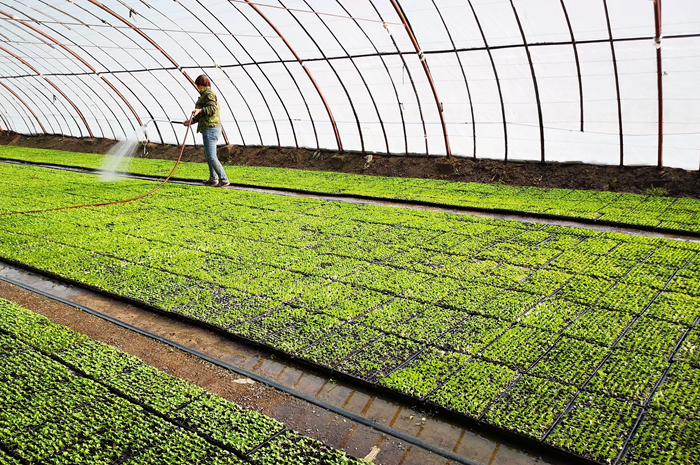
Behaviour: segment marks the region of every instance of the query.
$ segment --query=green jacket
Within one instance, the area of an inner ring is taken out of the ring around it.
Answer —
[[[192,120],[198,123],[197,132],[201,132],[206,129],[216,127],[221,125],[219,106],[216,95],[211,89],[210,87],[206,87],[200,91],[200,96],[195,107],[203,111]]]

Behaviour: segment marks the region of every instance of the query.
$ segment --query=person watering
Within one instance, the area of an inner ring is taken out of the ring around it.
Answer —
[[[210,174],[208,180],[203,182],[206,185],[225,187],[231,184],[217,156],[216,148],[218,140],[221,134],[221,125],[219,107],[216,95],[211,88],[211,83],[209,79],[206,75],[199,75],[195,81],[195,84],[200,94],[191,118],[183,123],[186,127],[194,123],[198,123],[197,132],[202,133],[205,158],[208,165]]]

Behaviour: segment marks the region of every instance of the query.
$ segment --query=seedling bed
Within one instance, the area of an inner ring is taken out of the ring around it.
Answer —
[[[169,185],[158,195],[130,205],[0,218],[0,256],[184,320],[200,324],[287,357],[413,402],[422,402],[482,424],[489,422],[508,434],[525,435],[531,444],[540,444],[577,396],[588,393],[629,402],[646,402],[677,351],[693,334],[688,321],[697,322],[700,310],[694,307],[694,276],[684,271],[698,258],[699,244],[638,236],[396,208],[356,205],[266,194]],[[41,195],[54,204],[65,198],[61,189],[68,185],[90,196],[94,176],[62,172],[57,180],[41,180]],[[569,379],[558,366],[576,362],[576,346],[603,359]],[[649,312],[657,298],[671,292],[684,306],[669,317]],[[23,240],[43,244],[36,254],[16,251],[15,245]],[[649,290],[636,301],[625,300],[624,287]],[[585,261],[557,259],[575,250]],[[125,181],[130,189],[151,185],[143,181]],[[542,399],[550,394],[562,402],[546,405]],[[15,206],[0,196],[0,210]],[[564,340],[572,341],[568,349],[556,348]],[[571,453],[584,456],[585,443]],[[49,250],[71,258],[59,261]],[[643,334],[656,335],[654,341],[644,341]],[[354,246],[336,253],[349,240]],[[531,418],[519,412],[542,412]],[[686,281],[670,289],[679,276]],[[629,362],[635,368],[618,371]],[[39,182],[25,176],[24,183]],[[21,172],[8,179],[22,179]],[[649,354],[661,350],[664,356]]]
[[[0,338],[3,349],[3,364],[0,370],[0,389],[7,394],[0,406],[0,452],[8,452],[23,463],[68,464],[98,458],[106,463],[118,463],[132,459],[139,463],[244,464],[271,460],[282,452],[275,439],[286,430],[282,424],[261,414],[243,408],[145,364],[138,359],[58,325],[5,300],[0,300]],[[329,464],[363,463],[323,444],[294,433],[297,440],[325,450],[330,457]],[[40,348],[46,340],[53,339],[72,342],[59,350],[46,351]],[[136,382],[131,375],[139,371],[148,371],[151,375]],[[301,450],[296,457],[292,451],[290,459],[304,460],[305,453]],[[133,392],[144,393],[145,400],[134,397]],[[188,399],[174,406],[173,398]],[[24,351],[13,350],[22,346]]]
[[[228,166],[227,170],[238,186],[267,188],[296,193],[361,198],[370,200],[404,202],[419,205],[458,208],[490,213],[514,214],[536,218],[573,221],[610,226],[629,226],[642,230],[670,233],[682,232],[700,238],[700,199],[657,197],[650,194],[636,194],[567,189],[526,187],[472,183],[448,182],[438,180],[393,178],[275,168],[240,166]],[[97,171],[105,156],[43,149],[29,149],[20,147],[2,146],[0,159],[15,160],[42,165],[59,167],[78,166],[90,171]],[[134,159],[122,174],[139,174],[149,176],[162,176],[170,170],[173,162],[164,160]],[[174,180],[189,181],[206,177],[207,171],[203,163],[182,163]]]

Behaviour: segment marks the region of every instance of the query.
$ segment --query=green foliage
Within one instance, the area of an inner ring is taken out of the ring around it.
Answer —
[[[697,299],[700,295],[700,247],[694,243],[616,233],[425,211],[168,184],[156,195],[118,206],[3,217],[0,221],[0,255],[209,324],[332,369],[375,382],[476,418],[487,411],[496,425],[534,436],[552,422],[559,404],[541,407],[537,396],[549,391],[556,401],[576,387],[612,400],[643,402],[666,369],[675,346],[680,345],[674,361],[699,367],[697,328],[681,340],[700,315]],[[412,180],[398,180],[308,173],[241,167],[237,174],[240,182],[357,192],[428,199],[445,203],[476,202],[481,206],[521,208],[523,198],[531,211],[650,224],[666,215],[687,226],[700,210],[694,202],[572,190],[562,191],[420,181],[426,185],[412,190]],[[127,357],[36,316],[17,315],[0,304],[0,332],[16,333],[11,342],[0,336],[0,357],[27,357],[37,349],[57,357],[91,379],[109,384],[109,389],[164,415],[203,395]],[[154,184],[136,180],[104,185],[92,175],[1,165],[0,211],[66,205],[143,193]],[[599,443],[587,438],[570,444],[583,448],[588,440],[601,457],[618,446],[610,437]],[[513,379],[528,380],[541,380],[543,393],[530,386],[499,397]],[[606,417],[601,403],[591,403],[589,415]],[[216,456],[192,442],[197,459]],[[610,357],[588,385],[583,384],[606,355]],[[105,445],[85,439],[85,447],[94,452]],[[1,392],[16,396],[19,387],[7,384]],[[12,411],[19,425],[29,420],[19,411]],[[60,381],[51,381],[51,392],[61,392]],[[41,382],[29,377],[27,390]],[[78,452],[80,442],[63,448]],[[64,373],[49,379],[72,379]]]
[[[246,409],[147,365],[136,358],[54,324],[45,318],[4,300],[0,300],[0,327],[9,334],[0,334],[0,441],[0,463],[12,465],[21,463],[3,451],[9,451],[25,463],[71,465],[84,463],[171,464],[244,464],[230,450],[242,456],[262,445],[270,451],[256,454],[265,464],[269,457],[277,457],[279,442],[269,440],[285,426],[273,419]],[[289,449],[286,459],[306,463],[312,449],[322,450],[329,463],[361,463],[341,452],[299,435],[288,433],[294,442],[305,446]],[[72,343],[57,351],[56,345],[67,340],[66,334],[70,335]],[[48,352],[62,362],[49,358]],[[55,344],[49,334],[55,334]]]
[[[665,380],[657,390],[652,398],[651,405],[657,408],[661,408],[683,416],[697,418],[700,413],[700,369],[691,366],[684,363],[674,363],[671,367]]]
[[[340,451],[328,447],[318,441],[302,436],[295,432],[288,431],[270,441],[251,455],[251,459],[258,465],[276,465],[280,464],[297,465],[317,464],[332,465],[347,465],[367,463],[363,460],[353,458]]]
[[[502,427],[536,439],[540,437],[564,410],[566,405],[576,392],[575,388],[524,374],[506,394],[487,411],[484,418],[488,422],[494,425]]]
[[[572,408],[546,438],[545,442],[554,445],[599,462],[611,464],[621,451],[625,440],[629,434],[640,412],[640,408],[630,403],[624,402],[611,398],[589,393],[582,393],[576,399]]]
[[[280,431],[283,425],[275,420],[253,411],[249,411],[233,403],[212,394],[208,394],[190,403],[183,408],[170,414],[170,417],[187,428],[211,438],[231,448],[240,454],[244,454],[263,443],[265,439]]]
[[[372,381],[385,376],[407,360],[420,349],[419,345],[409,340],[393,336],[386,336],[370,344],[355,354],[346,359],[338,365],[338,369],[345,372],[361,378]]]
[[[617,398],[641,403],[645,402],[654,386],[660,378],[666,365],[665,358],[642,355],[637,353],[620,350],[615,350],[592,379],[589,390]]]
[[[508,330],[505,334],[483,352],[484,357],[495,362],[501,363],[515,369],[526,370],[546,351],[552,342],[551,333],[533,328],[516,325]]]
[[[547,189],[455,182],[425,179],[402,179],[328,172],[305,171],[290,169],[241,166],[229,166],[226,171],[239,183],[270,187],[291,188],[332,194],[340,192],[380,197],[429,201],[447,205],[487,208],[506,208],[521,212],[544,213],[566,217],[598,219],[632,225],[649,225],[681,230],[693,230],[697,225],[698,219],[695,213],[700,211],[700,201],[688,198],[681,199],[674,203],[664,188],[650,188],[643,195],[561,189]],[[0,156],[20,160],[96,168],[101,166],[106,155],[63,152],[54,150],[4,146],[0,148]],[[122,168],[138,174],[165,175],[172,167],[172,161],[136,158]],[[182,162],[178,170],[178,177],[203,180],[207,175],[206,164]],[[610,188],[611,192],[618,187],[613,179]]]
[[[700,420],[684,418],[672,413],[652,409],[647,413],[632,439],[630,449],[620,463],[624,465],[690,465],[700,463],[700,450],[697,446],[700,435]]]
[[[394,371],[388,376],[380,380],[380,384],[419,398],[423,397],[435,389],[440,382],[447,378],[467,361],[468,357],[462,354],[447,352],[432,348],[427,350],[418,357],[412,360],[405,366]]]
[[[675,357],[675,360],[683,361],[696,367],[700,367],[700,328],[696,327],[689,333],[682,343]]]
[[[512,381],[517,372],[505,367],[476,359],[470,361],[463,369],[453,375],[448,381],[428,397],[429,401],[475,418],[479,417],[486,407],[496,398],[500,391]],[[470,385],[470,389],[463,388]]]
[[[535,375],[550,379],[565,384],[569,384],[580,387],[593,373],[595,368],[603,358],[606,351],[600,346],[564,336],[533,368],[530,372]]]

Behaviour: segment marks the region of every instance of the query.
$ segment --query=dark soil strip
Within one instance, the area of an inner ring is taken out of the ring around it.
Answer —
[[[224,146],[219,148],[219,157],[223,164],[291,168],[314,171],[328,171],[380,176],[433,179],[464,182],[497,183],[516,186],[530,186],[544,188],[590,189],[604,191],[613,190],[619,192],[643,193],[650,187],[664,187],[672,196],[700,198],[700,172],[674,168],[601,166],[576,163],[503,162],[498,160],[436,157],[375,155],[367,168],[365,158],[359,153],[324,151],[279,147],[241,146]],[[5,132],[0,134],[0,144],[91,153],[105,153],[117,142],[109,139],[86,139],[55,136],[28,136]],[[180,154],[177,146],[148,144],[146,157],[139,151],[138,157],[173,160]],[[186,146],[182,161],[205,162],[202,147]]]

